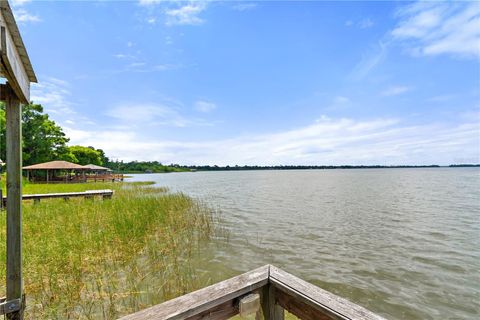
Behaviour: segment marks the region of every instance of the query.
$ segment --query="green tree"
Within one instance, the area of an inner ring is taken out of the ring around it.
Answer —
[[[23,150],[23,164],[27,165],[60,159],[70,161],[76,161],[75,157],[69,150],[67,144],[69,140],[66,136],[61,127],[57,125],[54,121],[50,119],[48,114],[45,114],[42,106],[38,104],[23,105],[22,116]],[[5,106],[3,102],[0,105],[0,158],[5,161],[6,150],[5,141]]]
[[[86,147],[77,145],[75,146],[68,147],[68,148],[71,154],[73,154],[76,159],[76,163],[83,165],[92,164],[98,165],[102,165],[102,156],[100,152],[94,148],[92,147]]]

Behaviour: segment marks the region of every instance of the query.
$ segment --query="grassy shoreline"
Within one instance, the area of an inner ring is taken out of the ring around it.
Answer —
[[[97,189],[113,189],[115,193],[113,199],[104,201],[100,199],[88,200],[81,198],[65,201],[61,199],[46,200],[37,205],[24,201],[23,225],[24,277],[27,300],[26,319],[46,318],[55,319],[113,319],[204,286],[196,277],[194,269],[189,262],[201,243],[209,240],[213,232],[212,212],[205,206],[187,196],[177,193],[168,193],[166,189],[154,187],[145,183],[89,183],[85,184],[52,185],[24,184],[24,193],[70,192]],[[0,221],[0,276],[5,284],[5,270],[6,214],[2,212]],[[2,285],[0,293],[6,292]]]

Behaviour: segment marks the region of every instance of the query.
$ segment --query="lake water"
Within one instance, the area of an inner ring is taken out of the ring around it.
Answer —
[[[167,186],[173,191],[180,191],[202,200],[220,212],[220,225],[228,231],[228,237],[219,237],[203,250],[198,268],[214,282],[268,263],[273,264],[308,281],[366,307],[390,319],[480,319],[480,172],[478,168],[430,168],[424,169],[307,170],[271,171],[206,172],[134,175],[130,181],[154,181],[160,186]]]

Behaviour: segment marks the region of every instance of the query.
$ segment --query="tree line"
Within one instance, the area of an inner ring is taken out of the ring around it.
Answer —
[[[46,162],[56,160],[62,160],[71,162],[82,165],[91,164],[108,167],[115,171],[130,172],[165,172],[180,171],[184,170],[177,165],[172,167],[163,165],[159,161],[145,162],[134,161],[130,162],[116,161],[111,161],[102,149],[98,149],[92,146],[68,145],[69,139],[64,132],[62,128],[45,113],[41,104],[29,104],[22,107],[22,128],[23,166]],[[0,101],[0,157],[4,162],[6,158],[6,123],[5,104]]]
[[[65,134],[62,128],[51,119],[48,114],[44,113],[43,107],[39,104],[29,104],[22,107],[22,128],[23,166],[55,160],[64,160],[83,165],[89,164],[104,165],[108,160],[103,150],[95,148],[91,146],[78,146],[80,145],[68,146],[69,139]],[[2,101],[0,104],[0,159],[6,160],[6,128],[5,105]]]

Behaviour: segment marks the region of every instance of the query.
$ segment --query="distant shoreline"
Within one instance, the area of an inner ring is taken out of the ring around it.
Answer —
[[[343,169],[347,170],[352,169],[391,169],[414,168],[459,168],[480,167],[480,164],[454,164],[452,165],[447,165],[443,166],[439,165],[400,165],[396,166],[374,165],[352,165],[330,166],[177,166],[176,168],[181,169],[177,172],[213,171],[249,171],[272,170],[326,170]],[[160,173],[171,173],[169,172],[130,172],[132,171],[124,173],[137,174]]]

